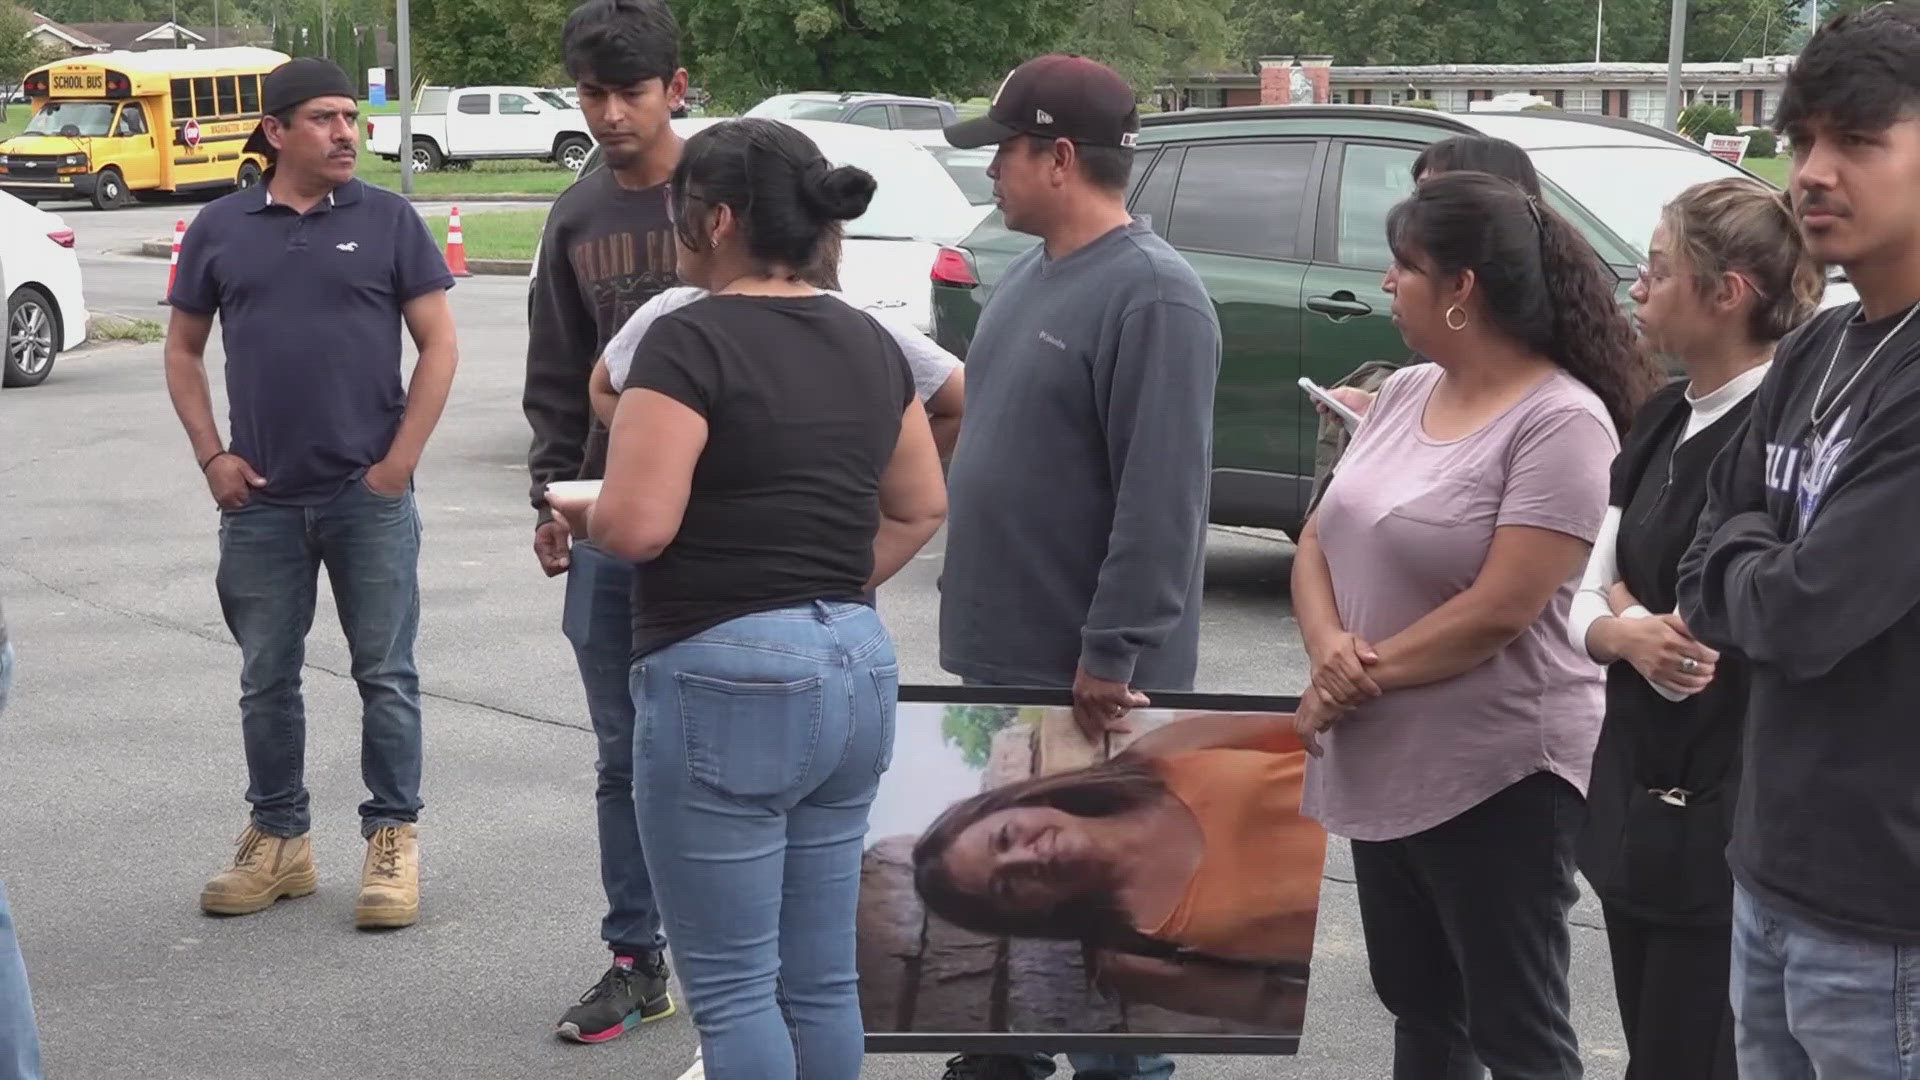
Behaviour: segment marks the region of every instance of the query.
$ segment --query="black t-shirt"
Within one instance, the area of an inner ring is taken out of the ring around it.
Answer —
[[[1731,650],[1721,657],[1715,681],[1704,692],[1677,703],[1664,698],[1625,660],[1609,666],[1606,718],[1594,757],[1588,796],[1588,821],[1580,842],[1580,866],[1599,895],[1635,918],[1670,925],[1721,925],[1731,920],[1732,884],[1723,853],[1731,834],[1739,769],[1739,744],[1747,703],[1748,676],[1744,660]],[[1754,399],[1750,395],[1683,443],[1680,438],[1694,414],[1683,382],[1675,382],[1654,396],[1636,416],[1613,467],[1610,503],[1623,511],[1616,544],[1619,574],[1633,596],[1653,612],[1674,611],[1680,564],[1691,545],[1708,495],[1708,474],[1715,458],[1743,432]],[[1650,792],[1679,788],[1691,793],[1684,809],[1664,802]]]
[[[641,567],[634,590],[634,655],[636,659],[738,617],[818,600],[859,601],[872,570],[872,547],[879,522],[878,483],[896,448],[904,410],[914,399],[914,386],[905,357],[886,331],[868,315],[830,296],[772,298],[722,295],[697,302],[661,317],[639,343],[624,390],[647,389],[664,394],[706,417],[709,429],[679,533],[660,557]]]

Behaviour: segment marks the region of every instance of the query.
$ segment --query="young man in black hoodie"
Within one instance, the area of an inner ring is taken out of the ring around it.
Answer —
[[[601,146],[606,167],[579,179],[552,206],[541,244],[531,305],[524,410],[534,432],[529,461],[533,504],[539,513],[533,548],[547,575],[568,574],[563,626],[576,654],[598,743],[598,826],[601,873],[610,908],[601,928],[614,964],[557,1023],[557,1034],[579,1042],[602,1042],[672,1013],[661,923],[640,845],[633,789],[634,704],[628,686],[634,568],[575,538],[545,504],[549,482],[603,477],[607,433],[592,417],[589,389],[593,367],[607,342],[637,308],[676,282],[674,237],[667,210],[666,186],[682,150],[669,118],[686,94],[687,74],[679,65],[679,26],[663,0],[589,0],[573,11],[563,31],[563,54],[591,133]]]
[[[1732,984],[1739,1074],[1744,1078],[1920,1076],[1920,718],[1920,547],[1912,539],[1920,527],[1920,4],[1902,1],[1836,17],[1814,36],[1789,76],[1775,123],[1792,141],[1791,198],[1812,257],[1844,268],[1861,301],[1824,313],[1781,344],[1745,434],[1713,467],[1709,506],[1679,584],[1680,611],[1699,640],[1752,661],[1751,693],[1730,859],[1736,883]]]

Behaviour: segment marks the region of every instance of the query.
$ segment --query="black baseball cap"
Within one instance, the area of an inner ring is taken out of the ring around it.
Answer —
[[[1084,57],[1057,54],[1039,57],[1019,66],[1001,84],[986,115],[945,128],[945,136],[953,147],[969,149],[995,145],[1017,134],[1066,139],[1090,146],[1129,148],[1136,146],[1140,122],[1137,103],[1131,86],[1111,68]]]
[[[316,98],[336,96],[357,99],[357,88],[344,71],[332,61],[319,58],[300,58],[288,61],[267,74],[262,81],[261,102],[263,115],[279,113]],[[273,153],[262,123],[250,136],[244,148],[246,152],[267,155]]]

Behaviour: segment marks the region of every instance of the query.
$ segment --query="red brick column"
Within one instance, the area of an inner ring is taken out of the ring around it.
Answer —
[[[1290,56],[1269,56],[1258,59],[1260,82],[1260,105],[1283,105],[1292,103],[1290,80],[1290,69],[1294,58]]]
[[[1314,104],[1326,104],[1332,100],[1331,87],[1331,69],[1334,57],[1319,55],[1300,56],[1299,60],[1312,86]]]

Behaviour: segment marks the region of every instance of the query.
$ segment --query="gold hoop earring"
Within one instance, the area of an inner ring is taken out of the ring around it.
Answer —
[[[1447,328],[1455,332],[1463,331],[1468,326],[1468,317],[1463,308],[1456,304],[1449,307],[1444,316]],[[1459,324],[1455,325],[1454,317],[1457,313],[1459,317]]]

